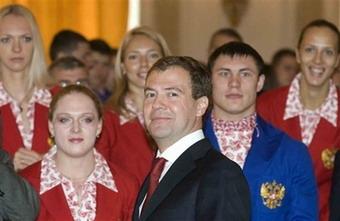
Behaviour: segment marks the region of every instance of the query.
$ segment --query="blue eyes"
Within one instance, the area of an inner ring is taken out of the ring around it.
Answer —
[[[143,55],[136,53],[131,53],[133,54],[128,54],[126,58],[128,59],[126,60],[134,60],[141,59],[139,58],[143,56]],[[160,58],[162,56],[158,53],[150,53],[152,54],[147,54],[146,57],[146,59],[155,60]]]
[[[32,37],[28,36],[25,36],[23,37],[25,42],[31,42],[32,41]]]
[[[95,117],[93,116],[88,116],[80,117],[79,119],[75,119],[71,117],[65,116],[60,116],[56,118],[56,122],[67,127],[69,127],[73,125],[74,121],[78,121],[76,122],[81,126],[85,126],[90,125],[95,121]]]
[[[0,42],[3,44],[5,44],[9,43],[15,39],[16,37],[9,36],[5,36],[0,38]],[[28,36],[24,35],[26,36],[21,36],[19,37],[21,42],[22,40],[25,43],[29,43],[33,41],[31,40],[33,40],[31,36]]]
[[[10,37],[4,37],[0,39],[1,43],[8,43],[10,39],[8,38]]]

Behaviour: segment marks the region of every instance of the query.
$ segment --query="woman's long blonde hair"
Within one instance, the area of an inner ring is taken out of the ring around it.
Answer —
[[[170,55],[170,51],[168,46],[164,38],[158,33],[148,27],[142,26],[131,30],[125,35],[117,53],[115,64],[115,68],[114,87],[113,94],[107,104],[109,108],[113,109],[115,111],[120,114],[124,114],[127,111],[124,100],[128,90],[128,84],[127,80],[126,75],[123,74],[122,65],[125,55],[125,51],[127,47],[133,38],[137,35],[143,35],[151,39],[158,44],[161,50],[162,57]]]
[[[12,15],[21,16],[27,20],[31,28],[33,37],[33,53],[31,61],[28,72],[26,76],[28,89],[32,89],[33,87],[37,87],[41,88],[45,86],[48,80],[47,69],[45,57],[42,40],[38,25],[33,15],[30,10],[20,5],[15,4],[11,4],[0,9],[0,20],[4,18],[4,17],[8,15]]]

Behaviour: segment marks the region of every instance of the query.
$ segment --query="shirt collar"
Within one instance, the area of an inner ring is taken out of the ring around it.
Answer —
[[[227,131],[234,132],[243,131],[241,132],[248,131],[253,131],[256,126],[256,113],[254,112],[253,114],[249,115],[238,121],[230,121],[216,118],[214,112],[212,112],[212,123],[216,130]]]
[[[46,89],[42,89],[34,88],[33,94],[29,102],[30,103],[38,103],[47,107],[49,107],[49,105],[52,99],[51,93]],[[4,87],[2,82],[0,82],[0,106],[4,105],[8,103],[17,103],[8,93]]]
[[[180,156],[183,152],[184,152],[195,143],[199,141],[200,140],[204,139],[204,135],[202,129],[198,130],[193,132],[185,136],[172,145],[170,146],[162,153],[160,153],[159,149],[157,152],[157,157],[161,157],[166,159],[167,161],[172,163],[176,161]]]
[[[289,88],[285,109],[284,116],[284,120],[285,120],[301,115],[305,111],[311,111],[305,109],[302,104],[300,100],[300,85],[301,73],[299,73],[294,79],[291,84]],[[330,81],[330,85],[329,92],[326,98],[324,103],[317,109],[312,112],[319,114],[323,118],[336,127],[337,125],[338,100],[338,96],[336,87],[332,81]]]
[[[62,183],[63,180],[67,179],[66,177],[62,176],[62,174],[58,171],[55,163],[54,156],[56,154],[57,148],[55,144],[44,156],[41,163],[41,174],[40,191],[40,195],[44,193]],[[117,188],[113,179],[111,171],[108,165],[103,156],[98,153],[95,149],[93,149],[95,158],[95,166],[94,170],[90,175],[86,181],[87,182],[91,182],[98,183],[113,191],[118,192]]]

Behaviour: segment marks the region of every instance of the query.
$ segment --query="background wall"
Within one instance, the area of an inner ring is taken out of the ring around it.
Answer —
[[[247,2],[247,6],[241,19],[239,24],[236,28],[243,37],[245,41],[255,47],[263,56],[266,61],[269,62],[274,52],[281,47],[295,47],[301,28],[310,21],[317,18],[325,18],[333,22],[339,27],[340,23],[340,0],[241,0]],[[222,0],[142,0],[141,19],[141,23],[153,27],[164,35],[168,42],[174,55],[189,55],[201,60],[206,60],[208,43],[211,35],[215,30],[224,27],[230,27],[231,23],[222,5]]]
[[[10,4],[19,4],[25,6],[31,10],[39,24],[44,43],[46,53],[48,52],[49,46],[52,39],[55,34],[62,29],[71,29],[81,33],[88,38],[91,39],[100,37],[104,39],[112,45],[114,46],[118,46],[126,31],[126,27],[128,12],[128,0],[0,0],[0,7]]]

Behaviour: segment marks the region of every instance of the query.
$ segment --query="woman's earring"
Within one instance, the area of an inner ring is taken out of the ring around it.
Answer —
[[[52,147],[54,145],[55,145],[54,137],[52,134],[47,140],[49,146]]]

